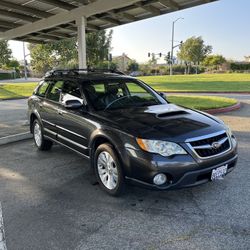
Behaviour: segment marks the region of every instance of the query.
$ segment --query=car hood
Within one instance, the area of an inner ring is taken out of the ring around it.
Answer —
[[[171,104],[160,104],[162,105],[157,105],[140,108],[133,108],[118,110],[100,111],[98,115],[100,118],[100,116],[108,122],[115,124],[116,127],[137,137],[148,139],[158,139],[179,142],[183,142],[187,139],[225,130],[224,125],[211,117],[197,111]]]

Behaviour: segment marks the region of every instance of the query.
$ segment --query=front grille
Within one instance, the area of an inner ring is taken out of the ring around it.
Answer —
[[[230,149],[230,144],[229,139],[226,133],[224,132],[221,133],[221,134],[213,136],[209,135],[205,138],[200,139],[191,141],[190,140],[189,145],[193,151],[195,151],[198,156],[204,158],[205,158],[217,155],[222,153]],[[218,145],[217,146],[217,148],[215,144],[213,148],[213,143]]]

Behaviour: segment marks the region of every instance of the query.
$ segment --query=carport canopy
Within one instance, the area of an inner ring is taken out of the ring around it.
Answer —
[[[1,0],[0,5],[0,39],[23,41],[33,43],[43,43],[77,36],[78,42],[79,68],[86,68],[86,41],[85,36],[86,32],[92,32],[144,19],[151,17],[169,13],[207,3],[217,1],[215,0]]]

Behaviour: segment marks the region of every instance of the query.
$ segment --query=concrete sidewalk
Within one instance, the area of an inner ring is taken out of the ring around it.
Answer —
[[[249,100],[250,99],[250,95],[246,93],[245,94],[237,93],[205,93],[198,92],[196,93],[190,93],[172,92],[165,92],[166,96],[170,96],[172,95],[177,96],[175,95],[183,96],[181,95],[200,96],[216,96],[232,98],[236,99],[241,102],[245,100]]]
[[[14,79],[0,80],[0,85],[4,83],[9,83],[7,84],[12,83],[25,83],[34,82],[38,82],[42,79],[40,78],[28,78],[27,80],[24,78],[17,78],[19,79]]]

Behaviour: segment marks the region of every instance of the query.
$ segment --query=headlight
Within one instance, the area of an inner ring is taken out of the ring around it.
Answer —
[[[187,154],[187,153],[182,147],[175,143],[166,141],[152,140],[150,140],[138,138],[136,139],[139,146],[144,150],[148,152],[160,154],[160,155],[165,156],[178,155]]]

